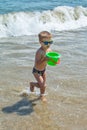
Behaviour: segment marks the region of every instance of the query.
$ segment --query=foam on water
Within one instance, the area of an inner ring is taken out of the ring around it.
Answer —
[[[21,96],[26,96],[33,95],[40,96],[40,92],[39,89],[35,88],[35,91],[33,92],[31,92],[28,86],[27,88],[23,90],[23,91],[18,94]],[[46,95],[47,95],[47,93],[43,94]]]
[[[31,35],[36,34],[43,30],[54,31],[58,31],[67,30],[76,29],[87,26],[87,8],[85,8],[81,6],[75,7],[63,6],[59,6],[55,8],[53,9],[55,10],[51,10],[40,12],[28,12],[10,13],[2,15],[0,15],[0,37],[4,37],[17,36]]]

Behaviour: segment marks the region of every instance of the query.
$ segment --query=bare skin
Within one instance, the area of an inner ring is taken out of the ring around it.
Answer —
[[[44,70],[46,67],[48,59],[49,60],[46,56],[46,53],[51,51],[50,46],[51,45],[44,45],[44,43],[40,41],[41,47],[37,50],[35,58],[35,63],[34,68],[40,71]],[[30,88],[31,92],[34,92],[34,87],[40,88],[40,97],[42,101],[46,102],[47,100],[45,96],[44,95],[46,87],[46,73],[45,71],[43,75],[41,75],[37,73],[33,73],[35,78],[37,82],[30,82]],[[47,41],[50,41],[52,39],[48,37],[49,38],[45,38],[41,40]]]

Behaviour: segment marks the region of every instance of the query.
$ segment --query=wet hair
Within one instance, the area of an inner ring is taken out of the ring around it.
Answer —
[[[40,41],[45,38],[51,38],[52,36],[50,32],[46,31],[43,31],[38,34],[39,40]]]

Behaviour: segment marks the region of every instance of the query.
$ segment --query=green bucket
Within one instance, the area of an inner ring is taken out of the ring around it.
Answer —
[[[47,52],[46,55],[49,59],[50,58],[52,59],[48,61],[47,64],[51,66],[55,66],[58,62],[60,60],[60,56],[61,56],[59,53],[55,52]]]

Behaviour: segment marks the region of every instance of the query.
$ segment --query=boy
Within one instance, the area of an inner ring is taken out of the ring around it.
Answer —
[[[47,31],[43,31],[39,33],[38,38],[39,36],[39,41],[41,46],[37,51],[35,57],[35,62],[34,67],[32,72],[37,82],[30,82],[30,91],[32,92],[34,91],[34,87],[40,88],[40,97],[42,101],[46,101],[46,98],[44,94],[45,93],[46,83],[46,71],[45,73],[47,62],[47,61],[50,59],[46,57],[46,53],[52,51],[50,48],[50,46],[53,42],[51,38],[52,38],[52,35]]]

